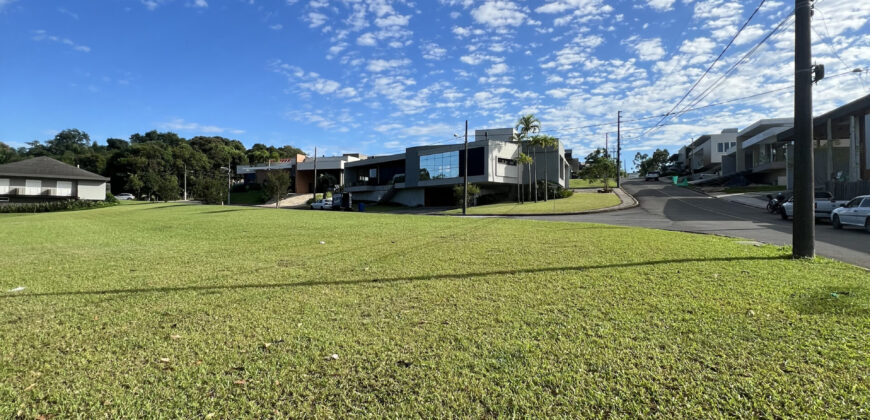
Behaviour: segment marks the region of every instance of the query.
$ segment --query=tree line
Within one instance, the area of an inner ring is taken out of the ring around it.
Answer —
[[[112,193],[130,192],[139,197],[163,201],[180,199],[182,195],[186,176],[188,196],[209,203],[219,203],[226,199],[228,170],[233,173],[238,165],[257,164],[303,154],[301,150],[292,146],[274,147],[258,143],[247,149],[240,141],[217,136],[197,136],[187,140],[171,132],[150,131],[144,134],[135,133],[128,140],[109,138],[104,145],[93,141],[86,132],[75,129],[66,129],[43,143],[37,140],[27,143],[27,147],[13,148],[0,141],[0,164],[9,163],[34,157],[47,156],[110,178]]]

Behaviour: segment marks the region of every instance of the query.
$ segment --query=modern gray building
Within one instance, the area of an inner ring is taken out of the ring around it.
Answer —
[[[421,146],[407,148],[404,153],[369,158],[345,163],[344,168],[344,189],[352,194],[355,201],[389,202],[410,206],[438,206],[455,204],[452,187],[464,183],[464,171],[466,167],[464,144]],[[512,141],[514,131],[510,128],[498,129],[476,130],[474,140],[468,144],[468,183],[479,185],[482,195],[496,195],[505,200],[516,198],[518,183],[522,174],[522,184],[528,184],[529,172],[527,168],[518,169],[516,160],[521,144]],[[543,180],[549,171],[549,181],[567,188],[570,176],[570,167],[566,159],[562,143],[550,150],[525,150],[528,155],[537,154],[536,171],[538,180]]]
[[[54,201],[71,199],[92,200],[105,200],[108,178],[90,172],[48,157],[37,157],[31,159],[0,165],[0,203],[6,202],[13,203]]]

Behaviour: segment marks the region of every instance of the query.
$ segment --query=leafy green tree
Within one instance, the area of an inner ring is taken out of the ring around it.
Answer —
[[[476,201],[477,197],[480,193],[480,187],[474,184],[468,184],[469,207],[476,205]],[[453,187],[453,193],[458,207],[462,207],[464,199],[464,191],[465,193],[464,185],[457,185]]]
[[[179,199],[179,185],[176,176],[171,174],[165,174],[158,177],[154,191],[158,198],[165,202]]]
[[[50,155],[61,156],[66,152],[70,152],[74,154],[82,153],[90,143],[90,138],[87,133],[76,129],[66,129],[55,135],[55,137],[47,142],[47,149]]]
[[[280,199],[283,194],[286,194],[290,186],[290,177],[288,172],[283,170],[272,170],[267,172],[265,181],[263,187],[268,197],[275,200],[276,208],[279,208]]]
[[[641,160],[638,169],[641,175],[644,176],[650,172],[661,172],[663,167],[668,161],[670,155],[667,149],[656,149],[652,155]],[[638,157],[636,154],[635,160],[637,161]],[[644,157],[647,155],[642,155],[639,157]]]
[[[0,141],[0,164],[10,163],[19,160],[19,155],[15,149]]]
[[[616,161],[607,154],[606,150],[602,149],[597,149],[585,157],[585,164],[580,173],[582,178],[593,180],[602,180],[604,184],[604,191],[609,190],[609,180],[615,176],[616,172]]]

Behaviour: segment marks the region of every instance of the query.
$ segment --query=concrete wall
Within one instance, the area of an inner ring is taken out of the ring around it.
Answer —
[[[390,201],[396,203],[411,207],[422,206],[425,198],[423,189],[403,189],[395,191],[397,192]]]
[[[106,182],[96,181],[77,181],[76,195],[81,199],[86,200],[105,200],[106,196]]]

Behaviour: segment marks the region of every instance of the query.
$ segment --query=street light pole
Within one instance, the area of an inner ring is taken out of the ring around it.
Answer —
[[[795,91],[794,114],[795,152],[793,242],[793,258],[813,258],[815,253],[814,175],[813,136],[812,97],[812,75],[813,71],[811,45],[811,0],[795,0]]]
[[[465,134],[464,157],[464,184],[463,211],[463,215],[466,215],[467,211],[468,191],[468,164],[469,166],[468,157],[468,120],[466,120],[465,125]]]
[[[617,188],[621,188],[620,171],[621,144],[621,111],[618,111],[617,129],[617,143],[616,166],[616,184]],[[607,189],[605,185],[605,192]]]
[[[313,198],[316,203],[317,177],[317,149],[315,146],[314,153],[314,172],[313,187],[314,185],[313,191]]]

